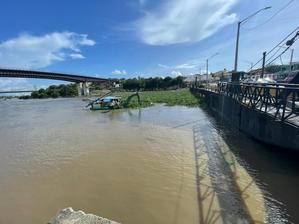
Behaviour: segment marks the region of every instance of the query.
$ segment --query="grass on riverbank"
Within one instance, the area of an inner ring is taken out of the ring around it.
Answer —
[[[198,99],[191,93],[189,89],[179,89],[179,90],[157,91],[149,91],[139,92],[141,103],[141,107],[147,107],[152,105],[156,103],[164,103],[168,106],[172,106],[176,105],[194,107],[198,106],[202,104],[202,102]],[[112,95],[119,96],[124,100],[129,96],[133,94],[132,92],[117,92]],[[131,108],[139,107],[137,97],[133,97],[129,105],[130,109]]]

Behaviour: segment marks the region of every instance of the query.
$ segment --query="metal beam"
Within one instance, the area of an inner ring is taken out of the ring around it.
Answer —
[[[0,94],[15,93],[28,93],[36,91],[34,90],[13,90],[11,91],[0,91]]]

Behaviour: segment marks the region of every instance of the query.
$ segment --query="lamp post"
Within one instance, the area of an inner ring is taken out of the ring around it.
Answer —
[[[286,42],[287,47],[288,46],[292,46],[292,45],[295,41],[296,39],[299,35],[299,31],[298,31],[293,38],[292,38]]]
[[[288,47],[288,48],[293,45],[297,37],[299,37],[299,32],[298,30],[294,37],[287,41],[286,44]],[[294,49],[291,49],[291,53],[290,64],[290,70],[292,70],[292,63],[294,51]]]
[[[209,64],[209,60],[219,54],[218,52],[214,54],[213,55],[206,59],[206,84],[208,84],[208,72]]]
[[[249,19],[253,17],[260,12],[264,10],[270,9],[271,7],[269,6],[264,8],[263,8],[257,11],[246,18],[238,22],[237,27],[237,36],[236,41],[235,58],[234,71],[237,72],[238,66],[238,52],[239,44],[240,28],[242,23],[244,23],[249,20]]]
[[[290,70],[292,70],[292,63],[293,59],[294,49],[291,49],[291,53],[290,62]]]
[[[287,49],[289,48],[291,49],[290,61],[289,66],[290,64],[290,70],[292,70],[292,65],[294,50],[294,48],[290,48],[290,47],[291,45],[287,47],[283,46],[280,46],[278,47]]]

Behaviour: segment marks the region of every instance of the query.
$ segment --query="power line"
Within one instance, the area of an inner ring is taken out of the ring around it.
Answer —
[[[273,62],[278,58],[282,56],[290,47],[289,45],[284,51],[270,62],[267,64],[267,66],[271,64]]]
[[[291,36],[299,29],[299,27],[297,27],[289,34],[275,46],[269,51],[268,51],[267,55],[271,54],[271,52],[272,52],[278,47],[282,48],[279,46],[284,42]],[[251,68],[251,69],[248,69],[248,71],[252,70],[252,67],[253,68],[263,60],[263,58],[262,58],[256,62]],[[275,55],[277,53],[276,51]],[[272,55],[271,57],[273,57]]]
[[[280,60],[282,66],[283,64],[282,57],[280,55]]]
[[[244,28],[247,30],[252,30],[259,27],[264,25],[268,23],[270,21],[281,12],[285,9],[292,3],[294,2],[294,0],[290,0],[288,3],[281,8],[276,11],[273,15],[264,22],[252,28]]]
[[[281,47],[279,47],[276,52],[271,55],[273,56],[268,57],[266,61],[266,63],[272,59],[281,49]]]
[[[266,65],[269,65],[277,59],[277,58],[282,56],[291,46],[290,44],[283,52],[270,62]],[[295,38],[293,44],[298,38],[297,37]]]

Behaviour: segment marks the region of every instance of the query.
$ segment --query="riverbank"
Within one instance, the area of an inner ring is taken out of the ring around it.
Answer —
[[[171,90],[167,90],[145,91],[139,92],[141,105],[139,103],[137,98],[134,96],[128,105],[129,108],[148,107],[158,103],[164,104],[168,106],[182,106],[195,107],[204,105],[203,101],[197,98],[192,94],[188,88],[181,88],[183,89]],[[122,98],[122,100],[125,100],[135,92],[128,91],[117,91],[115,92],[111,92],[109,95],[117,96]],[[60,96],[52,96],[49,94],[47,95],[43,95],[43,97],[22,96],[18,98],[23,100],[31,99],[35,99],[56,98]],[[108,93],[109,93],[109,90],[103,90],[96,93],[91,96],[99,98]],[[75,97],[72,95],[63,95],[62,97]],[[86,98],[85,98],[87,100],[91,100]]]
[[[182,106],[195,107],[203,105],[203,101],[197,98],[191,93],[189,89],[185,88],[183,89],[172,90],[160,91],[145,91],[139,92],[140,97],[141,105],[139,105],[137,97],[133,97],[129,104],[128,105],[129,108],[146,107],[152,106],[153,104],[160,103],[164,104],[168,106]],[[114,92],[110,95],[118,96],[122,98],[124,100],[128,97],[134,93],[135,92]]]

